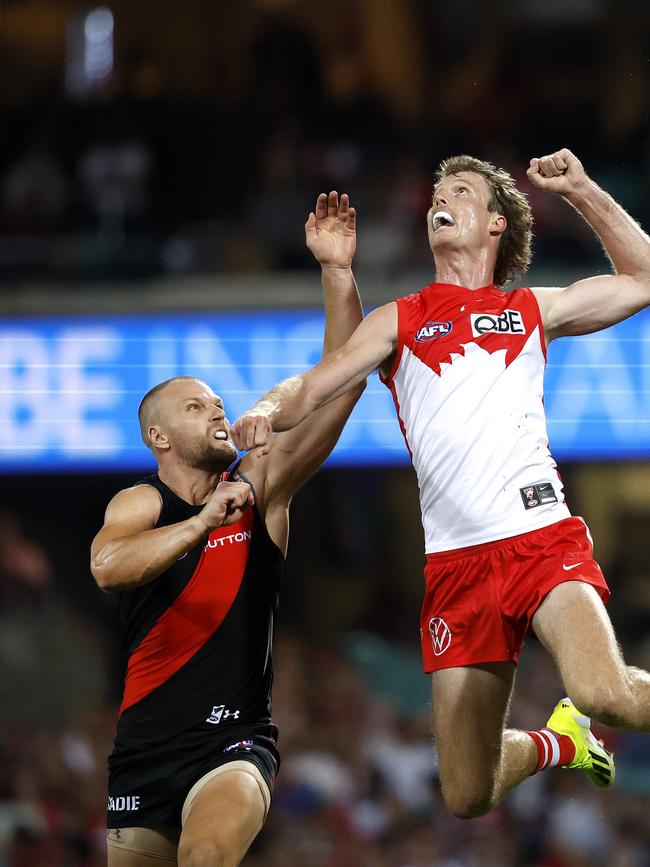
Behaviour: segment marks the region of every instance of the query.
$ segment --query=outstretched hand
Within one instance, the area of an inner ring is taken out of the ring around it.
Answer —
[[[342,194],[339,202],[338,192],[332,191],[327,195],[322,193],[318,196],[315,211],[309,214],[305,227],[307,245],[322,267],[350,268],[356,247],[356,211],[349,203],[349,195]]]
[[[588,178],[580,161],[570,150],[563,148],[547,156],[531,159],[527,174],[531,182],[538,188],[561,195],[566,195],[578,191],[580,187],[584,185]]]

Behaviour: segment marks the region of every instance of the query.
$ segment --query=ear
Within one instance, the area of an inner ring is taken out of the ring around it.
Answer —
[[[161,431],[160,427],[156,425],[151,425],[148,431],[149,440],[153,448],[154,447],[163,450],[167,450],[171,447],[169,441],[166,435]]]
[[[507,222],[506,217],[496,212],[492,212],[489,229],[491,236],[501,236],[507,227]]]

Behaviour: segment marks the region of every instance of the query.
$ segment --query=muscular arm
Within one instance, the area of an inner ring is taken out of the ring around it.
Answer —
[[[279,528],[286,526],[286,508],[293,495],[320,466],[334,448],[342,429],[365,386],[367,370],[326,406],[324,400],[308,418],[277,428],[284,432],[275,437],[273,447],[261,463],[258,458],[259,451],[246,456],[241,467],[255,485],[260,506],[272,502],[278,506],[279,519],[275,523],[273,537],[282,547],[286,539],[286,531]],[[314,212],[310,214],[305,227],[307,245],[321,265],[326,325],[323,348],[323,358],[329,358],[343,347],[362,321],[363,311],[351,267],[356,243],[356,213],[349,203],[348,196],[332,192],[328,195],[320,194]],[[271,530],[268,509],[266,513],[267,527]]]
[[[363,379],[359,384],[328,406],[317,411],[307,420],[295,428],[277,436],[268,458],[267,480],[268,494],[287,502],[305,482],[321,465],[333,449],[349,416],[365,387]],[[355,327],[362,321],[363,313],[354,277],[351,268],[324,268],[322,274],[326,322],[323,350],[323,358],[327,357],[342,346],[354,331]]]
[[[243,510],[253,504],[253,498],[249,486],[244,483],[220,483],[200,514],[180,522],[162,527],[155,527],[160,515],[161,501],[158,491],[150,485],[143,485],[121,491],[112,499],[107,508],[103,526],[93,541],[91,548],[91,571],[100,589],[107,591],[120,591],[144,585],[154,580],[218,526],[233,523],[240,518]]]
[[[375,310],[364,319],[344,346],[326,357],[316,366],[304,374],[287,379],[275,387],[238,420],[233,427],[233,434],[241,448],[249,448],[267,443],[269,429],[276,432],[289,430],[299,424],[313,412],[353,388],[394,353],[397,345],[397,305],[392,302]]]
[[[528,175],[537,186],[561,194],[584,218],[599,238],[615,270],[614,275],[600,276],[578,281],[565,288],[537,288],[533,290],[539,302],[547,340],[562,336],[590,333],[609,327],[650,305],[650,238],[614,199],[587,176],[581,164],[570,151],[563,150],[548,157],[532,161]]]

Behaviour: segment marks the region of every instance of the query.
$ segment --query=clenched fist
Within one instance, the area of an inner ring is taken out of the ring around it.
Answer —
[[[562,195],[567,195],[578,191],[587,183],[588,178],[580,161],[570,150],[564,148],[554,153],[543,157],[531,159],[527,174],[532,183],[538,188]]]
[[[259,457],[268,454],[271,448],[273,431],[270,423],[266,416],[245,413],[231,426],[231,436],[239,450],[254,450]]]
[[[253,506],[254,500],[251,486],[243,482],[232,482],[224,481],[219,483],[211,496],[198,516],[205,525],[207,531],[210,532],[220,526],[228,526],[239,521],[246,510]]]

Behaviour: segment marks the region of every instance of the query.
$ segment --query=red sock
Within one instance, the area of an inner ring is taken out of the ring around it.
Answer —
[[[533,774],[550,767],[567,765],[575,759],[576,748],[570,737],[566,735],[559,734],[547,728],[536,731],[526,731],[536,744],[538,752],[538,759]]]

